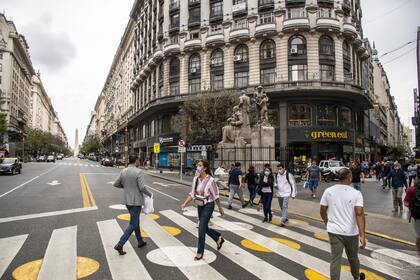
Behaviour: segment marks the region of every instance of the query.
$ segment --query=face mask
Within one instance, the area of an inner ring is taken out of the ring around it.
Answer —
[[[270,171],[267,170],[263,173],[267,176],[270,174]]]
[[[198,173],[196,174],[201,174],[203,171],[203,167],[197,167],[196,172]]]

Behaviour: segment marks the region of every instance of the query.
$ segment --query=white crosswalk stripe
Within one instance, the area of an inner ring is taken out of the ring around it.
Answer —
[[[125,243],[124,250],[128,253],[123,256],[119,256],[117,252],[113,248],[123,233],[116,220],[108,220],[106,221],[97,222],[97,223],[105,252],[106,257],[113,280],[118,280],[139,279],[140,275],[144,279],[152,279],[150,275],[141,261],[136,254],[133,248],[129,242]]]
[[[77,247],[77,226],[70,227],[53,230],[42,264],[38,277],[38,280],[52,280],[56,279],[69,280],[76,280]]]
[[[27,234],[23,235],[5,238],[0,239],[0,279],[6,270],[21,248],[26,240],[28,236]]]

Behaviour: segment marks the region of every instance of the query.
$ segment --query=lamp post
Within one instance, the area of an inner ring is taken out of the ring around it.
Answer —
[[[125,167],[129,166],[128,165],[128,126],[126,126],[125,129],[125,145],[124,149],[125,155]]]

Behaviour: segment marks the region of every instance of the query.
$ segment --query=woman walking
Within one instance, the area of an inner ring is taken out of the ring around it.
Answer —
[[[224,241],[224,240],[220,233],[208,227],[209,221],[214,211],[215,203],[217,204],[220,213],[223,217],[224,212],[221,206],[219,196],[219,190],[216,183],[213,178],[211,172],[208,161],[201,160],[197,164],[197,176],[194,178],[191,191],[186,200],[181,206],[183,210],[192,200],[197,207],[198,211],[199,225],[198,244],[197,253],[193,260],[197,261],[203,259],[205,244],[205,235],[208,234],[217,244],[217,249],[220,250]]]
[[[254,200],[256,196],[256,187],[258,180],[258,176],[255,172],[255,168],[252,166],[250,166],[246,175],[245,174],[244,182],[247,183],[248,188],[249,192],[249,203],[252,207],[254,204]]]
[[[264,219],[263,222],[271,222],[272,220],[271,204],[273,196],[274,178],[273,173],[272,175],[272,170],[269,164],[265,164],[265,166],[264,170],[260,175],[259,182],[259,186],[261,195],[261,199],[263,204],[264,215]]]

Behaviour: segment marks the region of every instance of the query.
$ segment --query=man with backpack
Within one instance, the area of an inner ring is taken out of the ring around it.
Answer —
[[[292,174],[285,170],[283,162],[276,166],[278,167],[278,173],[276,177],[276,187],[277,191],[276,194],[278,198],[280,208],[282,213],[281,223],[282,228],[288,220],[288,206],[289,198],[291,197],[294,199],[296,196],[297,191],[296,190],[296,186],[294,178]]]
[[[416,245],[418,252],[419,256],[420,254],[420,180],[416,179],[414,183],[414,186],[410,186],[407,190],[406,195],[404,199],[404,205],[409,208],[410,212],[409,220],[412,224],[416,235]]]

